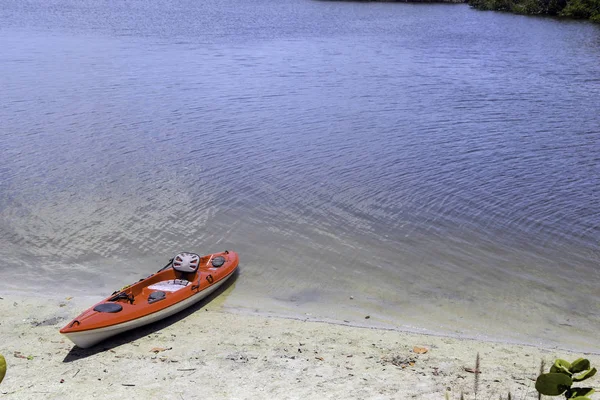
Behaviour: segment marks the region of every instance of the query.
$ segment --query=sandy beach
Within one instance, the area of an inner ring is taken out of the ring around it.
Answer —
[[[87,350],[79,349],[57,332],[65,323],[99,299],[94,297],[52,298],[9,294],[0,298],[0,353],[5,356],[8,364],[7,374],[0,387],[2,397],[8,399],[79,399],[83,398],[240,399],[443,399],[448,389],[452,399],[458,399],[462,390],[467,399],[505,398],[510,391],[514,399],[537,399],[533,384],[542,358],[548,364],[557,357],[571,360],[584,355],[562,350],[414,334],[395,331],[238,313],[223,307],[217,299],[208,299],[189,309],[164,321],[118,336]],[[586,355],[595,366],[600,365],[600,355]],[[479,374],[475,373],[477,353],[480,357]],[[589,383],[598,387],[598,377]]]

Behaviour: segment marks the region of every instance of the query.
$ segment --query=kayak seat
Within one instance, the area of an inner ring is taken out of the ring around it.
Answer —
[[[149,286],[148,285],[148,289],[166,292],[175,292],[179,290],[184,288],[190,284],[190,281],[182,279],[173,279],[175,280],[170,280],[158,282]]]
[[[173,259],[172,264],[174,270],[182,273],[194,273],[198,270],[200,261],[200,256],[194,253],[189,253],[185,252],[179,254]]]

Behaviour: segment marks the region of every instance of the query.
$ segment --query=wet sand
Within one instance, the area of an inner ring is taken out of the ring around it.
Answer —
[[[8,370],[0,389],[3,398],[14,399],[146,398],[183,399],[205,398],[218,399],[321,399],[325,398],[380,399],[443,399],[448,389],[451,399],[458,399],[463,391],[467,399],[497,398],[510,394],[517,399],[537,399],[534,384],[542,358],[548,364],[555,358],[576,359],[584,354],[534,347],[400,332],[396,331],[246,314],[225,307],[217,298],[204,301],[196,306],[161,322],[110,339],[90,349],[79,349],[57,331],[72,318],[99,299],[94,297],[26,297],[20,294],[1,295],[0,353],[7,358]],[[600,363],[600,355],[586,355],[596,367]],[[477,353],[480,357],[479,374],[475,373]],[[597,387],[600,380],[596,377],[589,384]],[[419,348],[428,350],[420,355]]]

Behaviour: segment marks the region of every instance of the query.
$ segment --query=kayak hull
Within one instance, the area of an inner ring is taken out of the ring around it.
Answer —
[[[176,292],[160,292],[166,297],[157,304],[149,304],[149,294],[155,291],[151,288],[164,288],[159,285],[168,281],[160,280],[166,277],[171,278],[177,273],[171,270],[157,273],[133,285],[121,293],[132,296],[133,300],[124,297],[115,301],[114,295],[106,299],[85,311],[59,331],[80,348],[89,348],[106,339],[124,332],[161,320],[177,313],[197,303],[211,294],[227,281],[233,274],[237,268],[238,262],[237,254],[233,252],[211,254],[208,263],[204,268],[200,267],[195,277],[195,281],[190,281],[187,285],[179,287]],[[123,309],[115,314],[98,312],[94,310],[98,305],[117,304]],[[218,254],[227,255],[227,262],[219,268],[210,268],[210,260]]]

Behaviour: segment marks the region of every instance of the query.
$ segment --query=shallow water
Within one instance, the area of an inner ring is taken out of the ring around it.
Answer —
[[[94,2],[0,2],[0,288],[102,295],[159,268],[178,251],[193,250],[202,253],[231,249],[241,253],[241,273],[225,303],[235,309],[420,331],[600,351],[595,334],[600,327],[600,113],[600,28],[592,24],[473,11],[466,5],[383,4],[306,1],[177,1],[166,4]]]

